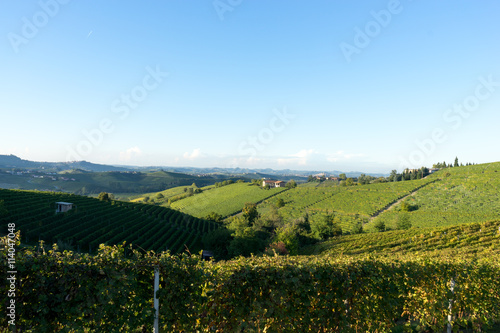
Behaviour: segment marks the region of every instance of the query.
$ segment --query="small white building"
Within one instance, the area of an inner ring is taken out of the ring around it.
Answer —
[[[273,187],[285,187],[285,185],[286,185],[284,181],[265,180],[264,180],[262,186],[270,185],[268,186]]]
[[[56,213],[61,213],[66,212],[72,209],[74,204],[73,203],[63,202],[56,202]]]

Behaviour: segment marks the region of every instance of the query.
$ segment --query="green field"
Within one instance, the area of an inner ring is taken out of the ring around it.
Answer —
[[[408,201],[419,208],[408,213],[411,225],[421,227],[437,227],[464,223],[488,221],[497,219],[500,215],[500,162],[494,163],[443,169],[428,177],[429,180],[440,179],[418,191]],[[399,213],[396,209],[385,212],[376,218],[371,224],[382,221],[390,228],[394,229]],[[373,226],[369,225],[368,230]]]
[[[239,212],[244,206],[248,202],[256,203],[287,190],[284,188],[274,188],[266,190],[258,186],[252,185],[248,183],[235,183],[210,190],[172,203],[171,207],[191,215],[202,218],[213,212],[217,213],[225,217]]]
[[[164,250],[168,248],[174,253],[184,251],[185,245],[195,252],[201,249],[201,238],[203,234],[218,227],[215,223],[199,219],[189,215],[164,207],[115,201],[107,202],[92,198],[82,196],[59,193],[24,191],[0,189],[0,200],[7,211],[6,215],[0,217],[2,233],[6,232],[5,228],[8,223],[15,223],[17,230],[21,230],[22,242],[29,244],[36,244],[40,239],[50,243],[58,242],[74,250],[94,252],[101,243],[111,244],[119,244],[125,241],[146,250]],[[75,203],[76,208],[65,213],[55,214],[55,204],[59,201]]]

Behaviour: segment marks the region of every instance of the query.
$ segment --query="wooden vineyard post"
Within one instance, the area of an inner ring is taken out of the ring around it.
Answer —
[[[159,289],[159,271],[158,267],[155,267],[154,272],[154,301],[155,315],[153,333],[158,333],[159,331],[159,325],[158,321],[159,317],[159,300],[157,297],[157,292]]]

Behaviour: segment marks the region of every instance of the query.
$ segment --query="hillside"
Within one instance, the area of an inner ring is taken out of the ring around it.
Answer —
[[[277,200],[282,199],[285,205],[277,210],[280,216],[286,220],[291,220],[299,218],[307,214],[311,220],[320,219],[326,214],[335,213],[341,224],[343,230],[348,232],[358,224],[367,222],[369,218],[401,198],[430,184],[434,179],[423,179],[411,181],[382,183],[347,187],[339,186],[320,186],[316,183],[307,183],[285,192],[281,193],[270,199],[266,200],[258,205],[259,212],[265,215],[276,205]]]
[[[445,227],[429,228],[414,228],[407,230],[397,230],[380,233],[369,233],[337,237],[319,244],[302,249],[301,254],[308,255],[322,255],[333,256],[342,255],[358,257],[373,256],[390,258],[397,260],[399,256],[415,255],[438,259],[445,257],[452,258],[456,256],[462,259],[472,259],[480,262],[491,257],[500,257],[500,218],[494,221],[479,223],[468,223]]]
[[[497,219],[500,215],[500,162],[443,169],[427,177],[427,179],[436,181],[419,190],[407,200],[414,209],[405,214],[413,226],[422,227],[448,226],[462,223],[479,222]],[[399,206],[382,213],[367,226],[367,230],[372,230],[374,224],[382,220],[388,228],[394,228],[399,217],[402,213]]]
[[[199,217],[204,217],[213,212],[217,213],[225,217],[239,212],[247,202],[257,203],[265,199],[287,190],[286,188],[272,188],[267,190],[260,187],[252,185],[248,183],[236,183],[209,190],[175,202],[171,204],[172,208],[177,209],[188,214]]]
[[[77,170],[69,170],[58,173],[50,172],[28,171],[11,172],[11,171],[0,171],[0,188],[52,191],[60,191],[84,195],[97,194],[101,192],[120,193],[141,193],[159,191],[178,186],[188,186],[195,183],[201,186],[212,184],[220,179],[214,176],[196,176],[170,172],[161,171],[149,172],[125,171],[91,172],[79,169]]]
[[[87,252],[95,251],[101,243],[112,245],[121,243],[125,241],[145,250],[170,250],[174,253],[184,251],[185,245],[195,252],[201,249],[201,237],[204,233],[219,227],[215,223],[199,219],[177,211],[164,207],[114,201],[107,202],[92,198],[75,195],[59,193],[7,190],[0,189],[0,198],[8,214],[0,217],[2,228],[1,232],[6,233],[5,229],[8,223],[15,223],[17,230],[21,230],[22,242],[35,245],[40,239],[50,244],[58,242],[69,248]],[[55,203],[60,201],[74,203],[77,207],[65,213],[55,213]]]
[[[308,184],[292,189],[263,189],[243,182],[210,189],[172,203],[177,208],[203,216],[211,212],[233,212],[249,201],[257,202],[262,218],[275,209],[282,215],[286,224],[308,212],[311,225],[333,211],[345,230],[356,223],[364,222],[365,231],[375,231],[372,224],[382,220],[393,230],[400,215],[410,216],[411,229],[343,235],[300,248],[298,256],[260,255],[215,262],[203,262],[196,256],[171,256],[164,253],[129,252],[120,246],[100,248],[97,256],[68,253],[21,250],[15,262],[20,271],[29,271],[35,263],[41,269],[21,280],[18,299],[28,305],[20,307],[22,327],[35,327],[43,331],[54,331],[66,329],[106,327],[108,331],[151,329],[153,265],[160,270],[160,326],[166,331],[248,331],[412,332],[443,331],[450,321],[455,331],[498,333],[500,313],[500,288],[499,283],[500,231],[498,186],[500,162],[481,165],[443,169],[421,180],[353,186],[314,186]],[[3,227],[13,221],[21,231],[22,241],[34,244],[40,239],[60,243],[61,247],[94,252],[99,243],[118,244],[125,240],[139,248],[182,252],[185,243],[193,252],[200,249],[199,240],[205,232],[213,230],[224,231],[215,224],[160,206],[115,201],[107,202],[75,195],[24,191],[0,190],[0,197],[8,213],[0,218]],[[54,214],[55,201],[68,201],[78,204],[76,209],[63,214]],[[164,198],[184,193],[184,186],[162,191]],[[59,312],[61,308],[70,309],[62,320]],[[45,313],[36,312],[38,305],[51,310]],[[411,210],[402,212],[402,202],[407,202]],[[285,205],[277,210],[276,203],[281,197]],[[435,222],[444,216],[447,222],[437,226]],[[90,297],[92,301],[88,306],[84,301]]]
[[[63,162],[42,162],[26,160],[20,158],[14,155],[0,155],[0,169],[23,169],[36,170],[48,172],[57,172],[67,170],[79,169],[87,171],[96,172],[119,171],[133,171],[133,169],[124,167],[118,167],[110,165],[97,164],[85,161]]]
[[[179,186],[167,189],[163,191],[154,192],[138,194],[128,195],[124,194],[120,199],[122,200],[136,202],[145,202],[159,204],[167,204],[170,198],[185,195],[189,188],[195,190],[199,187],[190,185],[191,186]],[[208,185],[200,188],[203,191],[211,189],[215,187],[214,185]]]

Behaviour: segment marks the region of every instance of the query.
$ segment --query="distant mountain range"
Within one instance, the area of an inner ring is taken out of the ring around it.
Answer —
[[[23,169],[42,170],[48,172],[58,172],[77,169],[91,172],[128,171],[137,171],[146,172],[163,170],[168,172],[183,173],[193,175],[210,175],[217,174],[227,176],[243,176],[246,178],[252,178],[255,174],[254,178],[270,177],[290,179],[294,177],[305,177],[318,174],[337,175],[345,173],[347,177],[357,177],[364,172],[354,171],[347,172],[335,170],[331,171],[315,170],[292,170],[290,169],[276,170],[268,168],[262,169],[236,168],[220,168],[216,167],[210,168],[180,167],[158,166],[142,167],[122,165],[117,166],[113,165],[98,164],[85,161],[65,162],[41,162],[25,160],[13,155],[0,155],[0,169]],[[375,177],[385,177],[389,174],[375,173],[365,173]]]
[[[119,171],[136,171],[136,168],[130,168],[118,167],[109,165],[97,164],[85,161],[69,162],[40,162],[25,160],[13,155],[0,155],[0,168],[16,168],[38,170],[43,170],[47,172],[55,172],[78,169],[86,171],[96,172]]]

